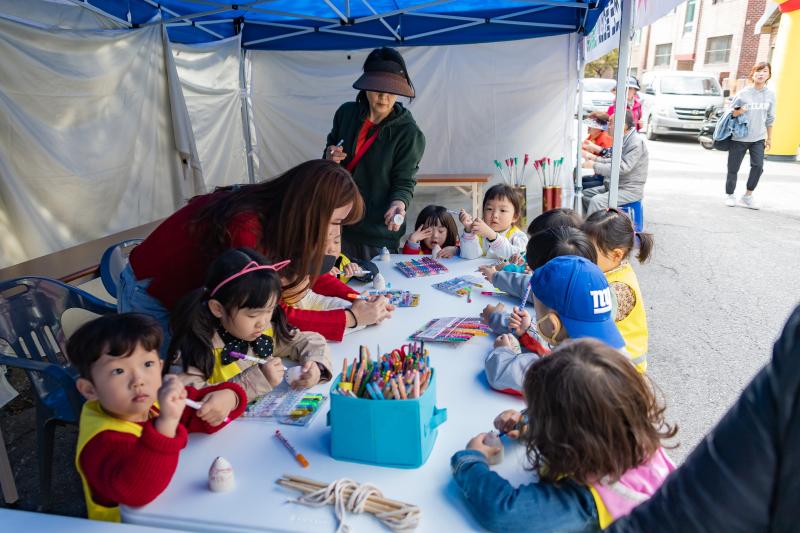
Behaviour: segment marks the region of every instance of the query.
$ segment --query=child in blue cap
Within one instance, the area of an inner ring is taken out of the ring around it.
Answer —
[[[625,342],[615,324],[611,291],[605,276],[596,264],[583,257],[567,255],[553,258],[543,266],[535,270],[530,282],[536,318],[536,328],[540,336],[553,347],[569,338],[595,338],[618,350],[624,349]],[[534,353],[515,353],[516,340],[508,334],[497,337],[495,348],[486,359],[485,366],[488,382],[493,388],[505,392],[520,394],[525,373],[530,365],[540,357]],[[522,335],[532,324],[531,315],[523,308],[515,307],[508,324],[518,335]]]

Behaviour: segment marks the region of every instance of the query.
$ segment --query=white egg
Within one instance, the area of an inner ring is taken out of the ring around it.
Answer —
[[[223,457],[218,456],[213,462],[209,470],[208,479],[209,490],[216,492],[224,492],[232,490],[235,486],[234,472],[231,464]]]
[[[374,276],[373,283],[373,288],[376,290],[385,290],[386,286],[386,282],[384,277],[379,273]]]
[[[504,458],[504,445],[497,432],[493,431],[488,433],[487,433],[483,440],[483,444],[489,447],[498,448],[499,452],[492,456],[489,460],[489,465],[496,465],[501,463]]]

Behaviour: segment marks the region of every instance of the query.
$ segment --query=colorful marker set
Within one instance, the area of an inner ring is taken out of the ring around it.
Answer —
[[[460,297],[462,296],[466,296],[470,297],[472,289],[479,289],[483,288],[483,280],[474,276],[460,276],[446,281],[433,284],[432,286],[437,289],[452,295]]]
[[[388,354],[381,355],[376,361],[372,360],[368,348],[361,346],[359,359],[349,366],[346,357],[343,363],[342,373],[336,391],[340,394],[351,397],[378,400],[394,400],[417,399],[427,390],[432,374],[428,355],[425,354],[424,343],[413,343],[404,345]]]
[[[418,277],[437,275],[448,271],[447,267],[443,264],[429,256],[425,256],[419,259],[412,259],[408,261],[399,262],[395,265],[407,278]]]
[[[482,323],[480,317],[469,318],[447,317],[432,320],[415,333],[410,336],[411,339],[423,341],[454,343],[460,343],[465,342],[476,336],[487,336],[491,330],[487,325]]]
[[[293,390],[284,381],[276,388],[250,403],[242,418],[246,419],[261,418],[272,418],[282,424],[302,426],[308,425],[319,412],[327,399],[326,395]]]

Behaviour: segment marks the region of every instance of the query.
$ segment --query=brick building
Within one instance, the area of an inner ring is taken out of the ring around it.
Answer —
[[[660,69],[696,71],[716,74],[724,89],[730,89],[734,93],[745,84],[751,68],[759,60],[766,60],[768,55],[770,35],[766,34],[758,35],[754,33],[757,24],[764,13],[767,0],[688,0],[656,22],[636,32],[631,51],[630,66],[633,74],[639,76],[647,71]]]

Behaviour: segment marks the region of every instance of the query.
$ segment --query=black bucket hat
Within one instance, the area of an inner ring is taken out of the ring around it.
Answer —
[[[409,84],[407,73],[401,64],[395,61],[384,59],[373,59],[367,61],[364,66],[364,73],[357,79],[353,85],[354,89],[376,92],[381,92],[412,98],[416,95],[413,87]]]

